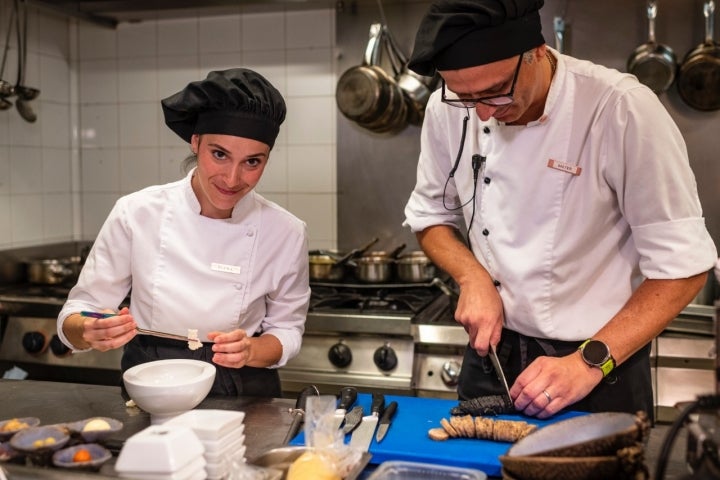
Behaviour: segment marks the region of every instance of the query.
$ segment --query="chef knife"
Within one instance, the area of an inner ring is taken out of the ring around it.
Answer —
[[[384,395],[373,393],[372,399],[370,415],[364,416],[361,423],[353,433],[350,440],[350,446],[358,449],[362,451],[368,451],[373,438],[378,421],[384,410]]]
[[[508,384],[505,375],[498,358],[495,346],[490,345],[490,351],[489,356],[496,373],[497,377],[504,389],[509,401],[512,402],[512,398],[510,395]]]
[[[398,404],[396,401],[392,401],[385,409],[382,415],[379,420],[378,426],[375,438],[378,443],[382,441],[386,435],[390,426],[392,420],[397,410]]]
[[[343,428],[343,434],[346,435],[354,431],[360,424],[362,420],[364,413],[362,405],[357,405],[351,409],[345,416]]]
[[[357,389],[353,387],[343,387],[340,392],[340,398],[334,417],[334,430],[337,430],[342,424],[345,419],[346,414],[350,408],[355,402],[357,398]]]
[[[293,438],[297,435],[303,425],[307,398],[314,395],[320,395],[319,391],[315,385],[311,385],[303,388],[299,394],[296,401],[295,408],[289,410],[293,418],[290,426],[283,441],[282,445],[287,445],[290,441]]]

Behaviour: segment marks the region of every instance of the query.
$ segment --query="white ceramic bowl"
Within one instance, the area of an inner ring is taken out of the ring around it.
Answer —
[[[154,416],[163,417],[174,416],[194,408],[206,397],[212,386],[216,373],[216,368],[210,363],[196,360],[184,359],[170,359],[149,362],[135,366],[124,372],[123,379],[125,387],[132,400],[142,409]]]

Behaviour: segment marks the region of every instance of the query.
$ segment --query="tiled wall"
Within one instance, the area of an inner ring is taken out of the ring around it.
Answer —
[[[40,110],[38,124],[24,123],[14,111],[0,112],[0,236],[0,248],[40,244],[61,240],[92,240],[117,197],[148,185],[172,181],[183,175],[180,165],[189,152],[189,147],[164,125],[159,101],[215,69],[243,66],[259,71],[284,94],[289,110],[258,191],[308,222],[311,248],[330,248],[336,245],[336,139],[334,11],[328,9],[265,12],[243,12],[240,7],[232,15],[123,23],[115,30],[34,12],[31,23],[37,26],[29,48],[35,70],[28,71],[28,81],[43,80],[41,97],[36,102]],[[4,0],[0,31],[4,33],[8,7]],[[48,29],[58,37],[45,39]]]

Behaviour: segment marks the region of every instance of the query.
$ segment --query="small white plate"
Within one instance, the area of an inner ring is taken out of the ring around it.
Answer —
[[[187,465],[199,458],[204,463],[204,447],[196,435],[189,427],[181,426],[152,425],[130,437],[125,443],[119,454],[115,467],[118,472],[127,473],[144,472],[142,473],[168,474],[185,469]]]
[[[244,427],[243,422],[245,413],[241,411],[237,411],[213,409],[195,409],[183,413],[167,421],[166,424],[173,425],[184,425],[190,427],[201,440],[216,440],[220,437],[224,437],[238,429]]]

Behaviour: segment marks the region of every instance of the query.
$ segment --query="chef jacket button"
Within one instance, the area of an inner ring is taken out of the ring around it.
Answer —
[[[501,282],[496,279],[493,282],[494,286],[499,287],[501,286]]]
[[[491,183],[491,179],[488,177],[484,177],[484,179],[483,180],[485,184],[489,184]]]
[[[254,235],[254,231],[248,231],[246,235],[249,237],[253,237]]]
[[[236,291],[237,290],[241,290],[243,287],[243,285],[239,283],[237,284],[235,284]]]
[[[484,229],[483,229],[482,233],[484,236],[488,236],[490,232],[488,231],[490,230]]]
[[[487,126],[486,125],[483,129],[483,131],[485,134],[489,134],[490,132],[490,128]]]

